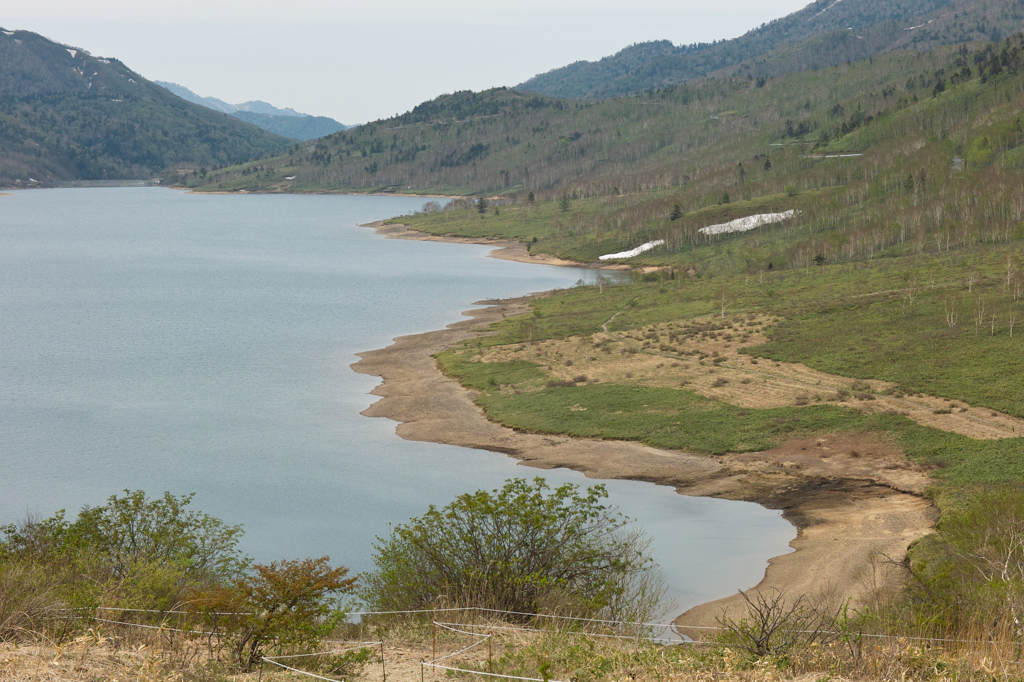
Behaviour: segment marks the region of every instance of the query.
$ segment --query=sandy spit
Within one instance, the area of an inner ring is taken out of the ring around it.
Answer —
[[[490,421],[474,403],[475,394],[440,372],[433,355],[465,339],[484,333],[491,322],[528,311],[528,298],[497,302],[464,314],[470,318],[438,331],[397,338],[390,347],[358,354],[362,359],[351,366],[357,372],[384,379],[372,393],[383,398],[362,412],[365,416],[390,418],[398,423],[396,431],[402,438],[501,452],[540,470],[566,466],[596,479],[632,479],[672,486],[681,494],[751,501],[779,510],[799,529],[791,546],[797,551],[772,559],[757,590],[783,589],[794,594],[837,593],[861,603],[871,600],[885,578],[886,567],[903,558],[910,543],[931,531],[938,513],[922,495],[929,482],[927,472],[906,465],[897,480],[852,452],[877,452],[889,463],[903,454],[871,434],[820,437],[807,442],[793,441],[766,452],[711,457],[649,447],[638,442],[597,440],[521,432]],[[739,616],[743,604],[738,594],[692,608],[677,618],[679,625],[714,626],[723,613]],[[418,238],[397,227],[377,228],[397,238]]]

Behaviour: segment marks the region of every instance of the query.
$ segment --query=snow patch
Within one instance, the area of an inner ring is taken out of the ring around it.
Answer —
[[[70,55],[73,59],[76,58],[77,52],[77,50],[68,48],[66,48]]]
[[[133,79],[130,78],[128,79],[129,83],[133,83],[137,82]]]
[[[3,32],[4,34],[10,36],[14,35],[14,32],[4,31]]]
[[[297,176],[293,175],[292,176],[288,176],[284,177],[284,180],[292,180],[296,179]]]
[[[631,258],[641,254],[665,243],[664,240],[658,240],[648,242],[630,250],[611,254],[603,255],[599,257],[599,260],[606,260]]]
[[[110,60],[106,59],[98,59],[99,63],[104,64],[110,64]]]
[[[822,14],[826,11],[832,8],[841,2],[843,0],[837,0],[826,7],[810,18],[813,19]]]
[[[758,214],[733,220],[726,223],[707,226],[699,229],[697,232],[708,235],[748,231],[763,225],[782,221],[791,217],[798,213],[794,210],[789,210],[784,212],[776,213]]]

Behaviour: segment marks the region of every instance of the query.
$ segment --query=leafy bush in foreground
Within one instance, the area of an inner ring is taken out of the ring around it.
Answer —
[[[181,601],[186,590],[199,586],[210,586],[241,574],[249,561],[235,547],[243,531],[240,526],[228,526],[219,519],[188,508],[193,495],[176,496],[168,492],[158,498],[148,499],[144,491],[126,491],[124,496],[112,495],[104,505],[84,508],[74,522],[67,522],[63,509],[47,519],[29,519],[21,523],[0,527],[0,564],[5,572],[17,566],[21,572],[39,574],[36,579],[50,586],[54,598],[68,606],[87,607],[99,605],[167,609]]]
[[[331,567],[328,557],[253,565],[236,547],[243,529],[188,507],[193,495],[148,498],[143,491],[125,491],[124,496],[112,496],[105,505],[84,508],[73,522],[66,521],[63,510],[53,516],[0,527],[0,641],[30,637],[42,631],[59,642],[79,628],[93,625],[94,607],[125,609],[116,615],[104,610],[102,618],[216,633],[233,663],[249,668],[269,651],[284,653],[312,651],[343,619],[341,595],[353,590],[355,579],[346,579],[347,567]],[[321,669],[335,671],[365,659],[362,653],[344,657],[322,657],[313,662]],[[77,618],[67,618],[68,608],[82,608]]]
[[[551,490],[542,477],[531,482],[510,478],[501,489],[462,495],[440,511],[432,506],[426,514],[394,529],[390,537],[376,546],[375,571],[366,576],[362,596],[372,610],[396,610],[426,608],[443,603],[482,607],[527,614],[543,611],[565,612],[614,619],[646,619],[656,614],[665,590],[648,551],[649,541],[641,532],[626,530],[626,518],[601,503],[608,493],[600,484],[581,492],[570,483]]]
[[[331,633],[344,619],[340,595],[353,591],[356,578],[345,578],[349,570],[342,566],[331,568],[328,556],[316,559],[274,561],[269,565],[256,564],[250,574],[237,579],[230,584],[193,593],[189,609],[203,617],[210,629],[227,634],[235,662],[248,669],[260,661],[268,650],[288,654],[298,651],[316,650],[320,641]]]

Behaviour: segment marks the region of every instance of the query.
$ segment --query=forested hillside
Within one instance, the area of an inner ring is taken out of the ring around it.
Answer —
[[[579,62],[539,75],[519,85],[518,89],[559,97],[600,99],[667,87],[691,79],[703,77],[750,60],[745,76],[771,77],[792,71],[824,68],[898,49],[928,50],[940,45],[976,40],[998,40],[1024,29],[1024,7],[1019,3],[996,0],[817,0],[798,12],[762,25],[735,39],[674,47],[667,40],[635,45],[596,62]]]
[[[451,192],[457,194],[498,193],[521,208],[506,207],[500,219],[488,217],[453,223],[456,213],[439,212],[424,229],[476,236],[502,236],[537,241],[533,248],[584,262],[661,238],[666,243],[633,261],[669,265],[704,259],[752,268],[803,265],[819,257],[827,260],[869,258],[889,248],[920,249],[1013,238],[1024,215],[1018,190],[1024,181],[1024,137],[1019,119],[1024,100],[1020,36],[1005,41],[945,47],[927,53],[903,52],[823,70],[791,74],[763,83],[738,76],[687,84],[642,96],[596,103],[570,102],[505,90],[447,95],[392,120],[377,122],[325,138],[311,149],[224,170],[189,182],[197,188],[283,191],[343,189]],[[759,212],[798,210],[782,231],[766,227],[745,235],[701,233],[701,228]],[[720,244],[734,242],[738,247],[723,255]],[[530,195],[544,205],[528,211]]]
[[[531,242],[532,249],[586,262],[658,239],[665,243],[630,262],[723,272],[764,270],[875,258],[882,254],[945,250],[977,243],[1003,243],[1020,237],[1024,210],[1018,191],[1024,180],[1024,134],[1020,117],[1024,96],[1020,36],[1000,43],[944,48],[929,54],[905,54],[779,79],[764,87],[720,91],[685,106],[665,98],[701,91],[690,85],[642,98],[635,118],[620,120],[620,130],[634,138],[615,147],[616,127],[600,141],[547,142],[544,170],[553,175],[574,167],[589,169],[577,179],[531,189],[536,199],[553,201],[531,206],[525,189],[514,193],[520,204],[502,207],[500,218],[454,220],[459,212],[442,212],[417,219],[416,228],[472,236],[505,236]],[[705,228],[754,214],[797,211],[780,226],[763,226],[747,232],[709,234]],[[587,105],[564,116],[593,116],[611,103]],[[692,116],[688,124],[670,125],[685,113]],[[489,167],[487,158],[479,159],[477,169]]]
[[[0,30],[0,186],[44,186],[71,180],[144,179],[181,167],[198,171],[286,150],[290,141],[239,120],[187,102],[146,80],[116,59],[95,58],[83,50],[62,45],[30,32]]]

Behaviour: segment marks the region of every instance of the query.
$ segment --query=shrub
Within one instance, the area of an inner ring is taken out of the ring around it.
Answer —
[[[57,610],[66,604],[61,598],[56,577],[42,567],[28,562],[4,562],[0,567],[0,641],[8,641],[20,638],[23,634],[34,631],[41,631],[47,619],[59,614]]]
[[[52,586],[50,592],[65,605],[77,607],[95,606],[102,601],[105,605],[154,609],[169,609],[182,600],[185,592],[194,586],[215,584],[241,574],[248,560],[235,548],[242,531],[240,526],[228,526],[219,519],[187,508],[193,495],[176,496],[166,492],[161,498],[148,499],[143,491],[125,491],[124,497],[112,496],[105,505],[84,508],[73,523],[66,522],[63,509],[45,520],[32,519],[0,528],[0,563],[28,566],[44,575]]]
[[[189,577],[234,575],[244,568],[246,562],[235,546],[243,531],[240,526],[228,526],[219,519],[197,511],[187,510],[193,495],[175,496],[168,492],[160,498],[147,499],[144,491],[126,491],[125,497],[111,496],[105,505],[83,509],[74,523],[66,523],[63,509],[50,518],[41,521],[30,519],[19,525],[12,524],[0,528],[5,538],[0,544],[0,555],[39,559],[81,551],[96,552],[117,578],[126,578],[134,567],[141,564],[174,565]]]
[[[501,489],[462,495],[440,511],[432,506],[426,514],[394,529],[390,537],[375,546],[375,570],[366,576],[362,596],[371,610],[395,610],[428,608],[443,602],[528,614],[545,610],[616,619],[646,619],[657,614],[665,588],[648,553],[649,540],[639,531],[625,531],[626,518],[601,503],[608,496],[602,485],[592,486],[582,495],[576,486],[567,484],[551,490],[541,477],[531,483],[521,479],[509,479]]]
[[[212,629],[220,629],[228,634],[236,662],[248,669],[258,663],[270,647],[280,653],[315,650],[322,639],[330,634],[344,619],[342,596],[353,591],[356,578],[345,579],[349,569],[341,566],[332,569],[328,558],[277,561],[267,565],[256,564],[249,575],[235,580],[232,584],[194,593],[189,608],[202,616]]]
[[[738,621],[730,619],[718,620],[723,631],[718,638],[720,643],[744,651],[753,659],[768,657],[781,658],[797,649],[804,649],[840,639],[859,648],[860,635],[855,630],[849,616],[848,604],[827,593],[812,599],[804,594],[792,599],[783,591],[777,589],[764,592],[740,592],[747,606],[747,615]]]

